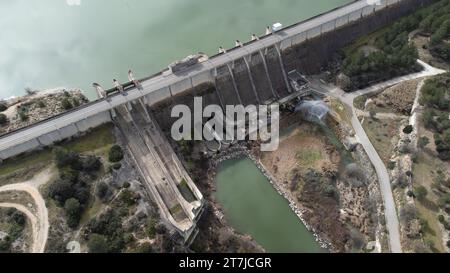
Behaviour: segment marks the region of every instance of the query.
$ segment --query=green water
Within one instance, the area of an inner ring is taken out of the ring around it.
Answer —
[[[105,87],[111,87],[112,77],[125,81],[128,69],[133,69],[137,77],[143,77],[159,71],[173,61],[200,51],[213,55],[219,46],[232,47],[236,38],[246,42],[252,33],[262,34],[266,26],[278,21],[286,25],[294,23],[348,2],[351,0],[163,0],[81,0],[80,6],[69,6],[65,0],[0,0],[0,35],[0,98],[24,94],[24,88],[43,89],[63,86],[83,88],[91,99],[94,93],[91,87],[91,82],[99,82]]]
[[[281,196],[276,191],[266,178],[259,170],[249,158],[230,160],[221,163],[216,180],[217,186],[216,198],[222,206],[228,223],[241,233],[246,234],[250,234],[255,240],[269,252],[320,252],[321,248],[315,240],[313,236],[290,208],[288,202]]]

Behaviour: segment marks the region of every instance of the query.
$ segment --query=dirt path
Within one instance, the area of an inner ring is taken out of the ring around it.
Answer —
[[[36,216],[31,213],[27,208],[20,204],[4,203],[0,203],[0,206],[7,207],[13,207],[25,213],[31,221],[33,229],[33,241],[32,252],[44,253],[44,251],[48,236],[49,224],[48,215],[48,211],[43,198],[38,189],[39,186],[49,181],[52,174],[52,168],[47,168],[35,176],[30,180],[22,183],[10,184],[0,187],[0,192],[13,191],[23,191],[28,193],[34,200],[36,207]]]

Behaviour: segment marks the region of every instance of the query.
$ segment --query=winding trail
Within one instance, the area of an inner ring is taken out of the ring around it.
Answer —
[[[30,180],[22,183],[10,184],[0,187],[0,192],[15,191],[22,191],[28,193],[33,198],[36,209],[36,216],[27,208],[21,204],[7,203],[0,203],[0,207],[13,207],[24,213],[30,220],[32,224],[33,236],[33,242],[31,251],[35,253],[44,253],[45,247],[47,241],[49,228],[48,211],[43,198],[37,188],[37,186],[48,181],[49,176],[51,172],[50,168],[41,172]]]
[[[342,101],[345,105],[351,109],[351,123],[355,132],[355,136],[358,141],[363,147],[376,171],[378,178],[382,197],[384,202],[386,225],[388,232],[390,251],[394,253],[401,253],[402,251],[399,228],[399,222],[396,207],[391,188],[389,175],[386,167],[364,130],[357,116],[357,110],[354,106],[353,102],[355,98],[361,95],[370,94],[402,82],[414,79],[446,73],[446,71],[433,67],[420,60],[416,61],[425,69],[420,72],[399,77],[377,84],[371,86],[367,88],[348,93],[337,87],[326,85],[314,79],[311,83],[312,88],[319,93],[334,97]]]

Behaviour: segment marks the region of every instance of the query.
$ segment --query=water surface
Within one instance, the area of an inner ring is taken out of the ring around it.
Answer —
[[[0,99],[24,93],[24,88],[43,89],[63,86],[81,88],[93,99],[94,92],[91,87],[91,82],[99,82],[105,87],[111,87],[112,77],[124,81],[129,68],[133,69],[137,77],[143,77],[159,71],[173,61],[200,51],[210,55],[214,54],[219,46],[232,47],[236,38],[246,42],[252,33],[263,34],[266,26],[278,21],[286,25],[291,24],[349,2],[350,0],[158,0],[80,0],[80,6],[67,5],[68,0],[1,0],[0,33]]]
[[[309,232],[300,220],[291,209],[288,203],[273,187],[268,180],[254,164],[249,158],[244,159],[228,160],[220,164],[216,178],[217,188],[216,197],[223,208],[225,216],[229,224],[235,228],[238,232],[245,234],[250,234],[259,244],[265,248],[267,252],[318,252],[322,251],[319,245],[314,239],[313,234]]]

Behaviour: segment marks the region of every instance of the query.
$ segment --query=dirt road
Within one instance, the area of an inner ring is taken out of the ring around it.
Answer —
[[[49,180],[51,173],[51,167],[38,174],[30,180],[22,183],[10,184],[0,187],[0,192],[15,191],[21,191],[26,192],[33,198],[36,209],[36,216],[32,213],[24,205],[9,203],[0,203],[0,207],[13,207],[24,213],[30,220],[32,224],[33,234],[33,242],[31,250],[32,252],[43,253],[44,251],[48,236],[49,224],[48,215],[48,211],[43,198],[36,186],[43,184]]]

